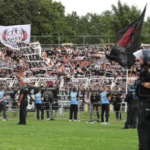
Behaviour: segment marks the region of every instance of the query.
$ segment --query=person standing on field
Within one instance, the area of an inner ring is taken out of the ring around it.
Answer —
[[[104,87],[104,91],[100,93],[101,105],[101,123],[104,124],[110,124],[109,121],[109,110],[110,98],[110,94],[108,92],[108,88],[106,87]],[[105,116],[105,121],[107,122],[104,122],[104,114]]]
[[[69,121],[72,121],[73,117],[74,114],[74,121],[77,121],[78,108],[78,104],[79,96],[77,90],[76,92],[76,88],[73,88],[73,89],[70,94],[69,96],[70,102],[70,114]]]

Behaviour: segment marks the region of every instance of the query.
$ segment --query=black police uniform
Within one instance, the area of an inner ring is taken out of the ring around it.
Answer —
[[[139,102],[138,98],[135,93],[135,89],[130,89],[130,90],[127,94],[125,99],[125,103],[126,101],[128,106],[127,113],[127,118],[125,123],[125,127],[123,128],[135,128],[137,127],[138,111],[139,106]]]
[[[90,99],[91,103],[91,104],[90,108],[91,106],[90,110],[91,108],[90,113],[90,120],[93,121],[93,112],[94,108],[96,108],[97,120],[99,123],[99,109],[98,111],[99,104],[98,103],[100,100],[99,96],[97,91],[92,91]]]
[[[111,101],[112,101],[114,108],[114,110],[116,114],[116,118],[117,120],[121,120],[122,118],[121,111],[120,113],[121,103],[121,96],[120,98],[121,94],[118,92],[114,92],[110,95],[113,95],[110,97],[112,97]]]
[[[146,88],[141,85],[138,85],[137,88],[137,94],[139,98],[139,107],[138,124],[138,128],[139,144],[139,150],[150,150],[150,89]],[[141,80],[143,82],[150,82],[150,70],[147,68],[143,69],[142,67],[140,74],[139,80]]]
[[[25,125],[26,123],[26,108],[28,104],[28,100],[27,97],[29,93],[29,92],[28,88],[22,88],[20,92],[20,95],[23,94],[23,98],[21,102],[20,103],[20,114],[19,118],[20,120],[18,124],[22,124]]]
[[[53,117],[53,102],[54,98],[53,100],[53,94],[52,90],[47,88],[43,94],[45,104],[43,105],[45,106],[44,109],[46,110],[47,114],[47,119],[51,118],[49,119],[54,120]]]

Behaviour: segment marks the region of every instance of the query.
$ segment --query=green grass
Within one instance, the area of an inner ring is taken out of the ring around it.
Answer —
[[[138,138],[136,129],[131,129],[125,130],[121,128],[124,126],[124,121],[116,121],[113,114],[111,114],[111,118],[110,120],[111,124],[107,125],[103,125],[99,123],[89,124],[86,123],[87,119],[90,116],[86,113],[82,113],[81,116],[84,120],[81,120],[81,122],[70,122],[67,120],[61,119],[57,119],[53,121],[38,121],[33,117],[34,113],[29,113],[27,119],[27,126],[16,125],[18,121],[18,116],[14,117],[12,116],[8,121],[4,122],[0,119],[0,150],[138,150]]]

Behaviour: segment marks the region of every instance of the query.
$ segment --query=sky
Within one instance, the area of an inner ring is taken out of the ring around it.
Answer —
[[[53,1],[61,2],[65,7],[65,13],[66,15],[72,13],[72,11],[76,11],[78,15],[78,16],[82,16],[87,14],[88,13],[93,13],[100,14],[105,11],[107,10],[111,11],[112,9],[111,5],[113,4],[114,5],[117,7],[118,7],[118,0],[55,0]],[[141,10],[141,12],[142,12],[147,2],[147,8],[145,16],[145,20],[147,17],[148,16],[150,16],[150,4],[149,0],[120,0],[122,4],[126,4],[131,7],[133,5],[137,7],[137,9]]]

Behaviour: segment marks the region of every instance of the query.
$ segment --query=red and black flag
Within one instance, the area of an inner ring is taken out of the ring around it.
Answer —
[[[139,44],[139,40],[143,23],[144,18],[146,9],[146,5],[142,13],[138,19],[128,26],[123,29],[119,31],[118,36],[118,40],[112,48],[110,54],[106,54],[106,58],[110,59],[109,60],[118,62],[121,66],[127,69],[129,69],[133,64],[134,66],[135,61],[135,57],[133,55],[134,52],[137,51]]]

